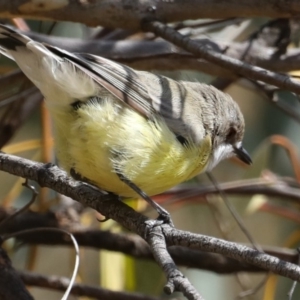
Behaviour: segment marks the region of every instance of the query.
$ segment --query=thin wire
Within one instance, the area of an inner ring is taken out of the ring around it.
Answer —
[[[69,235],[73,243],[75,251],[75,263],[71,279],[67,289],[64,294],[61,300],[67,300],[77,275],[80,261],[79,252],[79,247],[77,242],[74,236],[70,233],[65,230],[58,228],[46,228],[40,227],[42,228],[29,229],[2,236],[2,242],[10,238],[16,237],[20,235],[28,233],[32,233],[41,231],[46,232],[44,231],[59,232]],[[28,183],[28,179],[25,179],[25,181],[22,185],[26,187],[32,191],[32,197],[30,201],[23,207],[17,211],[12,215],[3,220],[0,224],[0,228],[2,227],[18,215],[22,213],[28,209],[33,203],[35,201],[38,194],[34,186],[33,186]]]
[[[71,290],[76,278],[78,271],[80,260],[79,251],[79,247],[77,242],[74,236],[70,233],[65,230],[57,228],[50,228],[40,227],[42,228],[29,229],[2,236],[3,241],[7,240],[7,239],[16,237],[24,234],[44,231],[55,232],[59,232],[67,234],[71,239],[73,243],[75,251],[75,262],[73,271],[71,279],[67,289],[64,294],[61,300],[67,300]]]

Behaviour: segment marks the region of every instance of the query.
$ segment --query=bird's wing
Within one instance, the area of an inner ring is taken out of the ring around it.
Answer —
[[[120,100],[127,104],[146,117],[151,118],[155,112],[155,111],[152,105],[152,100],[147,89],[136,72],[132,69],[121,64],[114,63],[113,61],[98,56],[87,54],[73,54],[53,46],[45,45],[50,51],[62,58],[67,59],[83,72],[92,78],[96,82],[115,96]]]
[[[101,57],[89,54],[77,54],[68,52],[56,47],[45,45],[51,52],[58,56],[68,60],[78,68],[92,78],[96,82],[115,96],[120,100],[127,104],[145,117],[151,119],[155,116],[159,115],[163,117],[168,126],[176,135],[180,135],[186,138],[195,135],[191,131],[191,127],[185,120],[183,116],[186,104],[184,100],[187,98],[187,93],[196,93],[191,89],[188,91],[181,83],[163,76],[156,75],[148,72],[136,71],[126,66]]]
[[[63,61],[68,61],[69,63],[92,79],[101,86],[138,112],[142,115],[150,119],[158,115],[162,116],[170,129],[177,135],[180,135],[186,138],[191,135],[191,127],[187,118],[183,118],[183,114],[186,109],[186,105],[187,93],[194,92],[190,89],[186,89],[184,85],[178,82],[168,78],[146,72],[136,71],[126,66],[114,62],[105,58],[89,54],[74,54],[56,47],[37,42],[11,28],[0,25],[0,52],[16,60],[28,77],[40,88],[51,90],[49,79],[45,74],[45,70],[40,70],[41,66],[50,68],[49,73],[53,75],[56,69],[51,64],[47,65],[39,64],[44,58],[55,61],[58,65]],[[71,76],[77,76],[73,71],[65,81],[72,80]],[[80,85],[76,87],[80,89]]]

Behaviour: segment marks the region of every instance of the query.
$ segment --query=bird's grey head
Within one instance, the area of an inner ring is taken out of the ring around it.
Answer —
[[[208,90],[205,91],[205,96],[202,94],[208,105],[207,109],[212,110],[213,122],[208,122],[212,138],[212,146],[213,150],[207,166],[208,171],[217,165],[221,160],[235,156],[236,156],[242,161],[247,164],[251,164],[252,162],[248,152],[243,147],[242,143],[244,135],[245,125],[243,116],[237,103],[228,95],[208,85]]]

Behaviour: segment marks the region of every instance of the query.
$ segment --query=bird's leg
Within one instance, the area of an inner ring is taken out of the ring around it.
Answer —
[[[122,174],[121,174],[117,172],[116,173],[122,182],[123,182],[127,185],[133,190],[149,204],[152,208],[156,210],[159,215],[160,216],[156,219],[159,221],[159,224],[166,223],[172,226],[174,226],[171,218],[169,212],[162,207],[157,203],[150,198],[147,194],[131,181],[126,177]]]
[[[94,184],[87,178],[83,176],[79,173],[76,172],[74,168],[71,168],[69,172],[72,178],[78,181],[81,181],[89,184],[94,186]]]

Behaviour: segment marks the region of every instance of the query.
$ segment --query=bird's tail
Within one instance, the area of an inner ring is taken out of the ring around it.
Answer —
[[[39,88],[46,98],[47,95],[53,87],[52,70],[57,63],[58,58],[41,43],[37,42],[9,27],[0,24],[0,53],[15,61],[28,78]]]
[[[69,108],[69,104],[73,103],[75,99],[85,99],[96,94],[99,88],[92,78],[86,74],[82,70],[78,70],[77,64],[71,61],[72,53],[68,54],[64,51],[54,47],[49,46],[33,40],[13,29],[4,25],[0,25],[0,53],[14,60],[25,74],[40,90],[45,97],[48,107],[64,107]]]
[[[27,43],[31,41],[31,39],[22,34],[19,33],[13,29],[9,28],[11,27],[4,26],[0,24],[0,53],[14,60],[13,52],[16,52],[18,48],[26,48]]]

